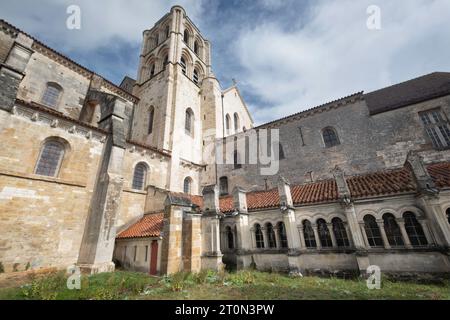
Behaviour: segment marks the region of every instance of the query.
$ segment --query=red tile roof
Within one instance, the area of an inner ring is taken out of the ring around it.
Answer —
[[[428,166],[427,169],[429,173],[433,179],[435,183],[438,188],[445,188],[450,187],[450,162],[443,162],[445,163],[440,163]]]
[[[256,210],[274,208],[279,207],[280,203],[280,197],[279,199],[278,189],[273,189],[266,191],[258,191],[252,192],[247,194],[247,202],[248,210]]]
[[[317,203],[330,202],[338,200],[338,194],[336,182],[333,180],[328,180],[324,181],[320,181],[315,183],[293,186],[291,189],[292,198],[295,205]]]
[[[137,238],[154,237],[159,237],[162,230],[163,224],[163,219],[164,213],[155,213],[146,215],[142,218],[139,221],[120,233],[116,238],[119,239]]]
[[[233,197],[231,196],[227,196],[219,198],[219,204],[221,212],[224,213],[232,212],[234,209]]]

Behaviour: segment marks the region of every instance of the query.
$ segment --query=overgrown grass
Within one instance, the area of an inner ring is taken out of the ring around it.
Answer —
[[[82,277],[81,290],[68,290],[67,285],[67,275],[61,272],[31,280],[28,284],[16,288],[0,289],[0,299],[67,300],[85,299],[102,300],[129,299],[259,299],[267,300],[288,299],[396,299],[450,299],[450,284],[448,280],[439,285],[427,285],[408,282],[394,282],[384,279],[380,290],[369,290],[364,279],[349,280],[313,277],[295,278],[282,274],[251,271],[242,271],[233,273],[205,271],[195,274],[183,272],[159,278],[151,277],[145,274],[139,273],[117,271],[113,273],[107,273]]]

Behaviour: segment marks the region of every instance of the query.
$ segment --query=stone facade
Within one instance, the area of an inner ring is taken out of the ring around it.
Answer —
[[[113,271],[116,262],[126,269],[161,274],[229,267],[312,272],[319,270],[323,272],[347,271],[364,273],[369,265],[376,264],[387,272],[448,272],[450,239],[449,215],[450,201],[450,142],[446,145],[445,127],[449,138],[450,90],[442,91],[447,86],[436,85],[441,91],[381,112],[373,112],[373,97],[360,93],[254,128],[252,118],[236,84],[224,90],[212,71],[211,46],[181,7],[175,6],[149,30],[144,30],[137,80],[126,77],[120,86],[115,85],[4,21],[0,21],[0,134],[3,147],[0,152],[0,261],[7,272],[48,267],[64,268],[75,263],[86,272]],[[279,171],[269,176],[261,174],[262,164],[248,164],[242,154],[236,166],[233,148],[220,149],[224,140],[235,146],[246,137],[258,135],[263,129],[279,129],[283,156]],[[366,229],[368,215],[372,217],[379,228],[377,240]],[[433,123],[440,127],[439,146],[427,127]],[[425,124],[421,114],[437,109],[430,123]],[[396,226],[393,235],[385,231],[385,223]],[[229,160],[224,164],[216,157],[223,153]],[[447,79],[448,74],[438,74],[431,78]],[[329,128],[335,137],[324,134]]]

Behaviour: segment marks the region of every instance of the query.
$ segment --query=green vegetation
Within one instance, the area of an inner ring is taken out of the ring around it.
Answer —
[[[90,276],[83,276],[81,282],[81,290],[68,290],[67,285],[67,276],[64,272],[60,272],[31,279],[28,283],[20,287],[0,289],[0,299],[59,299],[95,299],[204,299],[270,299],[274,300],[281,299],[398,299],[450,299],[450,282],[446,280],[439,284],[427,285],[408,282],[395,282],[384,279],[380,290],[369,290],[364,279],[347,280],[332,278],[306,277],[302,278],[295,278],[282,274],[251,271],[243,271],[232,273],[217,273],[209,271],[203,271],[197,274],[179,273],[169,276],[158,278],[139,273],[117,271],[113,273],[107,273]]]

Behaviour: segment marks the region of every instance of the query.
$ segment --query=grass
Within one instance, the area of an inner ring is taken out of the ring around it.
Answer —
[[[345,280],[334,278],[325,278],[313,277],[295,278],[282,274],[251,271],[243,271],[232,273],[217,273],[209,271],[203,271],[197,274],[183,273],[157,278],[140,273],[118,271],[113,273],[106,273],[82,277],[81,290],[69,290],[66,285],[68,276],[63,272],[59,272],[30,280],[27,284],[17,287],[0,289],[0,300],[10,299],[55,300],[76,300],[81,299],[88,300],[147,299],[167,299],[171,300],[188,299],[194,300],[217,299],[245,300],[250,299],[275,300],[290,299],[299,300],[332,299],[346,300],[353,299],[379,299],[400,300],[407,299],[450,300],[450,284],[448,280],[441,283],[428,285],[408,282],[395,282],[384,279],[380,290],[369,290],[364,279]]]

